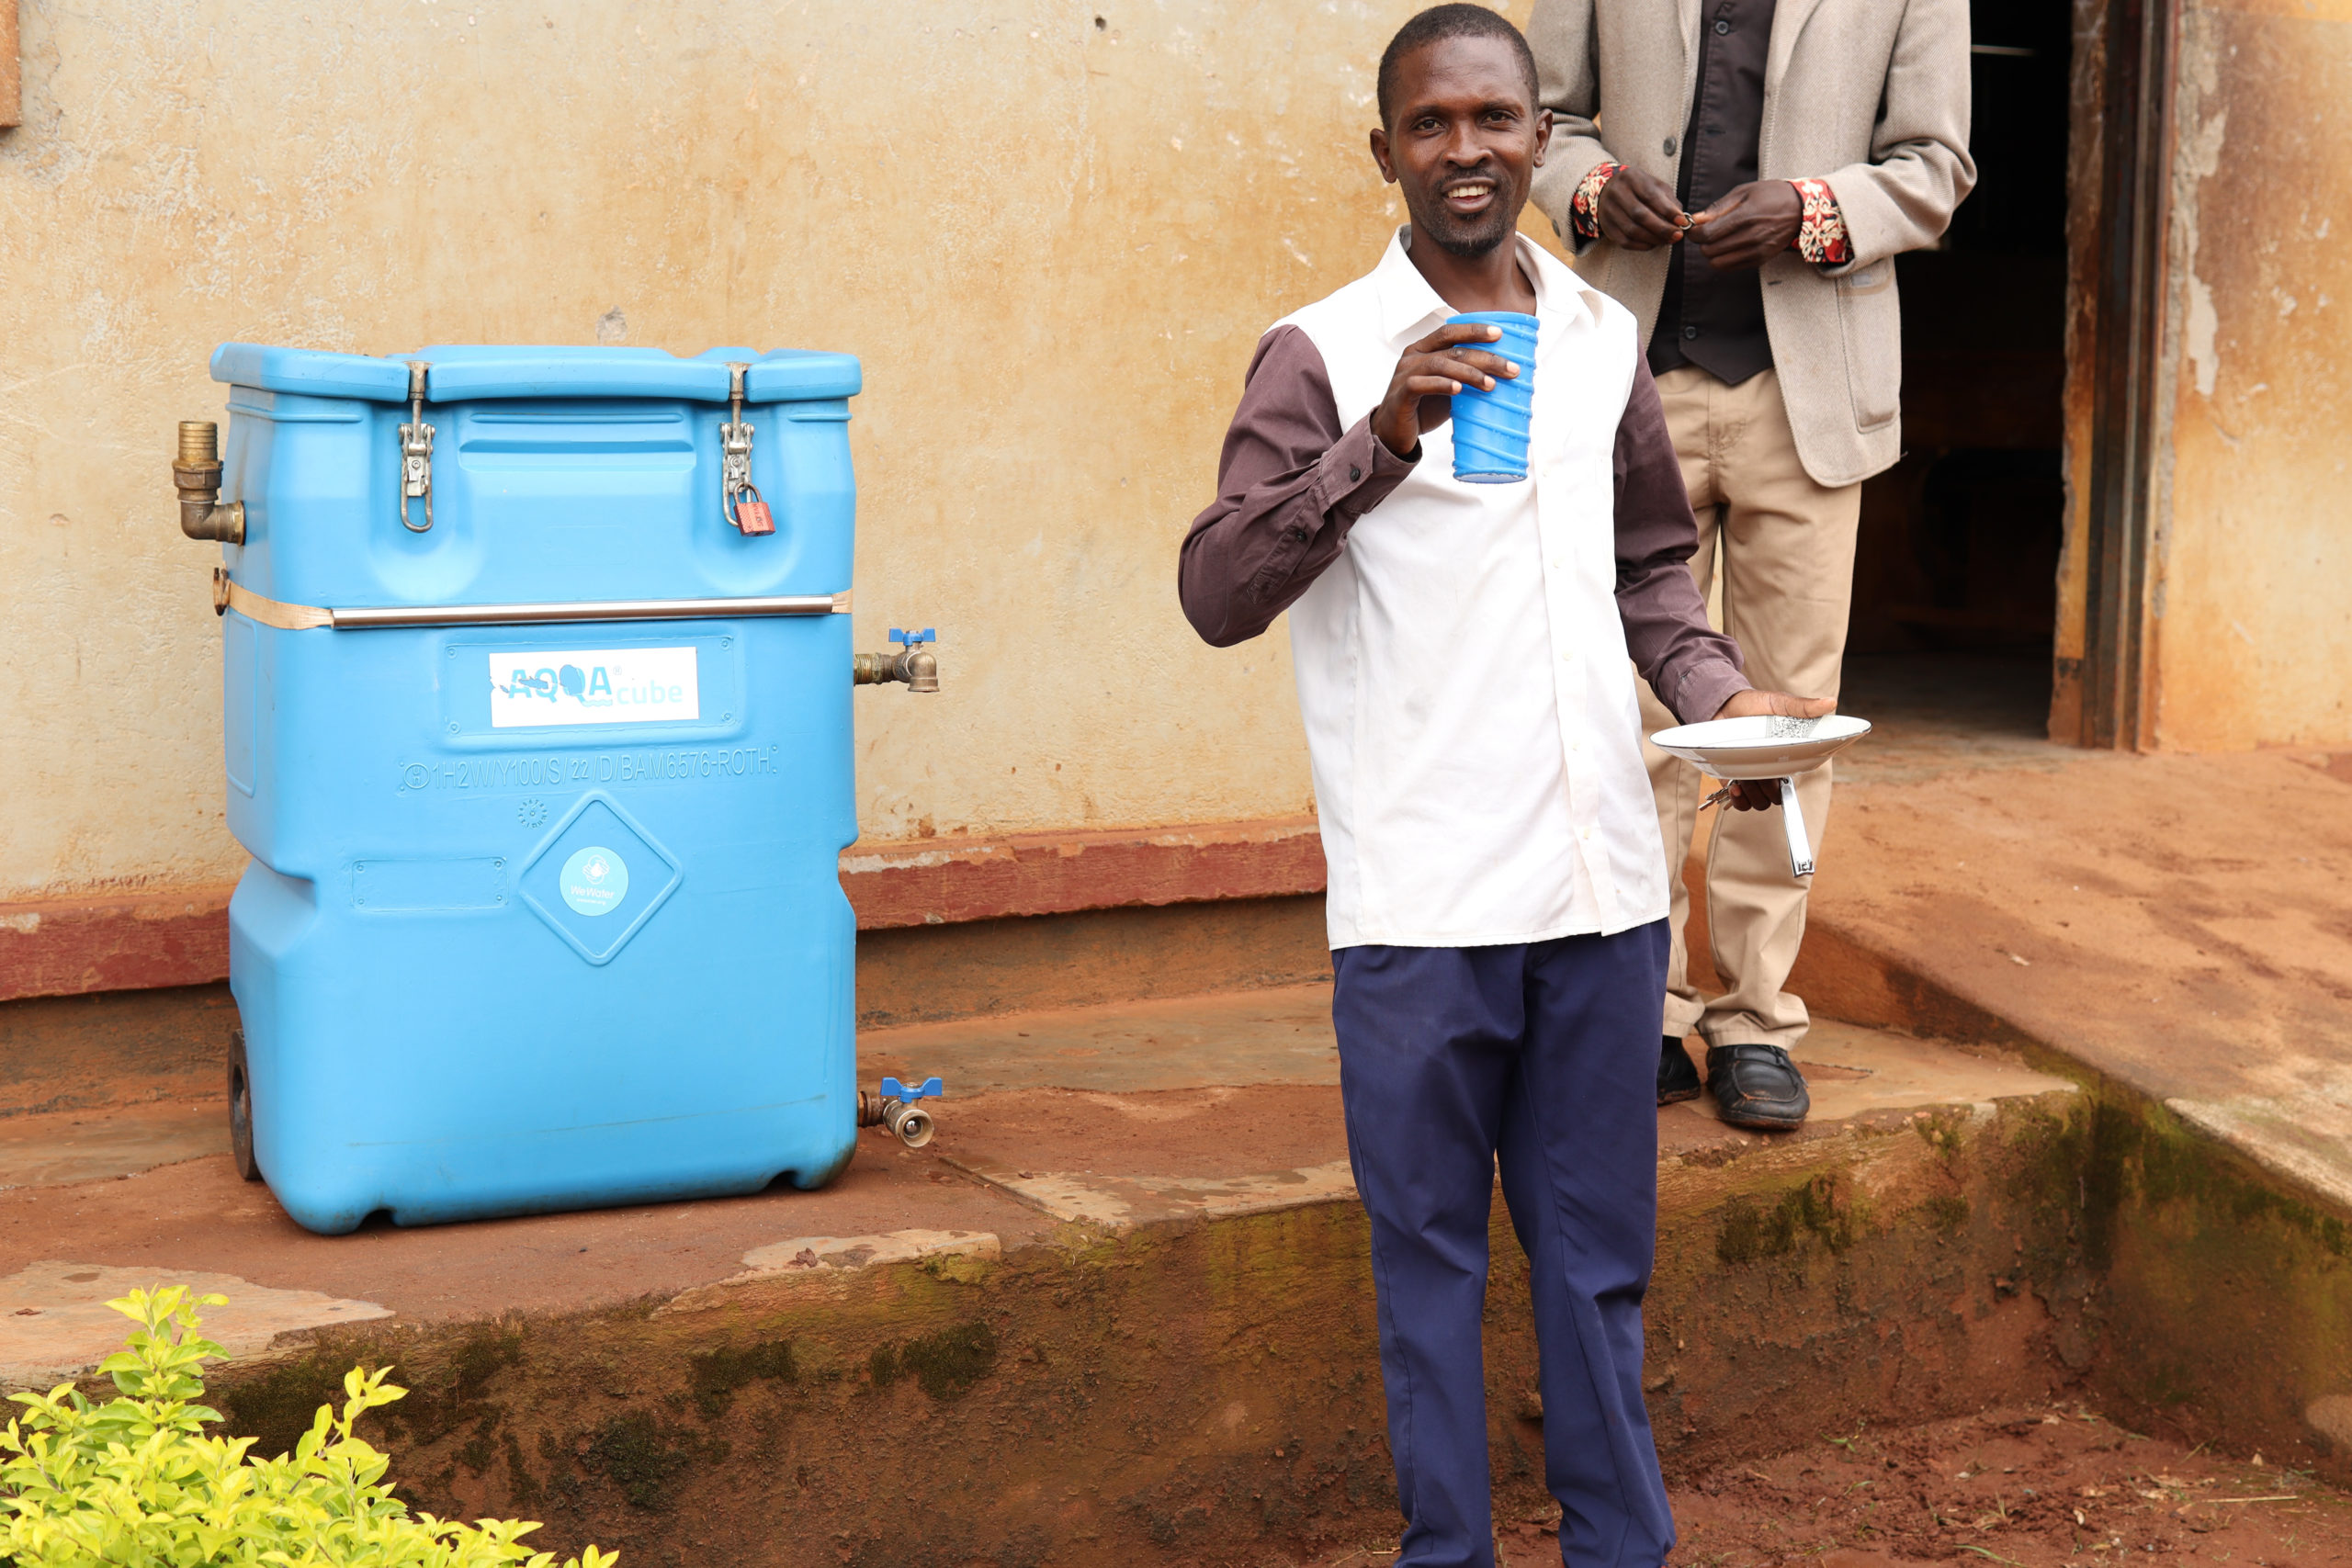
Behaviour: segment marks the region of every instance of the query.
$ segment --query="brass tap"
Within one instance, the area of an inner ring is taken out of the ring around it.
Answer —
[[[189,538],[243,545],[245,535],[244,503],[241,501],[223,506],[218,503],[223,468],[218,452],[218,426],[213,422],[180,422],[178,425],[178,454],[173,470],[179,501],[182,530]]]
[[[911,633],[892,627],[889,639],[899,646],[895,652],[854,655],[853,684],[884,683],[898,681],[908,684],[912,694],[934,694],[940,691],[937,657],[926,645],[935,641],[935,631],[930,628]]]
[[[944,1094],[944,1084],[938,1077],[933,1077],[905,1085],[894,1077],[884,1077],[876,1092],[859,1089],[857,1124],[861,1127],[880,1125],[887,1128],[910,1148],[921,1148],[932,1141],[935,1129],[931,1114],[921,1107],[921,1100]]]
[[[858,1122],[860,1127],[879,1125],[886,1127],[910,1148],[921,1148],[931,1142],[936,1128],[930,1112],[914,1104],[904,1102],[896,1098],[885,1098],[860,1089]]]

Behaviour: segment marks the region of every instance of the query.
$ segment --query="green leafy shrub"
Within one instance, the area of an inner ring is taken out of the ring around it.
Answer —
[[[254,1439],[206,1436],[201,1428],[221,1418],[201,1404],[200,1363],[225,1355],[220,1345],[197,1337],[198,1308],[226,1303],[172,1286],[151,1294],[140,1290],[108,1304],[141,1325],[103,1365],[121,1396],[97,1405],[64,1383],[47,1393],[12,1394],[26,1410],[0,1434],[0,1564],[17,1568],[486,1568],[507,1564],[553,1568],[555,1558],[519,1544],[537,1523],[491,1519],[469,1525],[411,1513],[383,1481],[390,1459],[352,1432],[358,1416],[405,1394],[381,1372],[349,1371],[341,1415],[324,1404],[291,1453],[256,1461],[246,1453]],[[592,1546],[564,1568],[610,1568],[618,1559]]]

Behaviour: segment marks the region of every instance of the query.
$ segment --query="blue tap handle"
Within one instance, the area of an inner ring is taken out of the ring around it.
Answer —
[[[919,632],[910,632],[894,627],[889,630],[888,638],[891,642],[910,647],[936,640],[935,628],[925,628]]]
[[[925,1098],[944,1097],[944,1081],[939,1077],[933,1077],[911,1088],[901,1084],[896,1077],[883,1077],[879,1087],[879,1093],[882,1098],[911,1103]]]

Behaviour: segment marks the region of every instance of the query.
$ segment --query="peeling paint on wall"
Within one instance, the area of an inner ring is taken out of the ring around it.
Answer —
[[[2218,321],[2210,288],[2192,273],[2188,276],[2187,351],[2199,395],[2211,399],[2215,389],[2220,369],[2217,355]]]
[[[2177,391],[2161,454],[2158,579],[2164,619],[2154,642],[2155,743],[2168,750],[2222,750],[2269,745],[2333,746],[2352,739],[2352,600],[2341,586],[2352,574],[2352,512],[2347,512],[2344,425],[2352,412],[2352,324],[2339,302],[2352,298],[2352,259],[2328,239],[2335,215],[2352,209],[2352,165],[2342,153],[2341,107],[2352,91],[2352,5],[2193,0],[2184,9],[2177,84],[2172,275]]]
[[[2217,103],[2220,86],[2216,60],[2198,18],[2191,18],[2185,41],[2186,83],[2182,95],[2180,119],[2186,127],[2175,162],[2175,212],[2180,225],[2179,242],[2184,254],[2193,257],[2197,244],[2200,213],[2196,196],[2202,182],[2211,177],[2222,164],[2226,139],[2228,111]],[[2193,261],[2183,276],[2186,290],[2185,348],[2199,395],[2211,398],[2218,379],[2218,321],[2210,287],[2195,274]]]

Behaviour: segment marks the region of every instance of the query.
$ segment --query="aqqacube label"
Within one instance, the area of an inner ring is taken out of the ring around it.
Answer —
[[[685,647],[600,649],[497,650],[488,654],[492,726],[496,728],[688,721],[700,718],[697,649]]]

